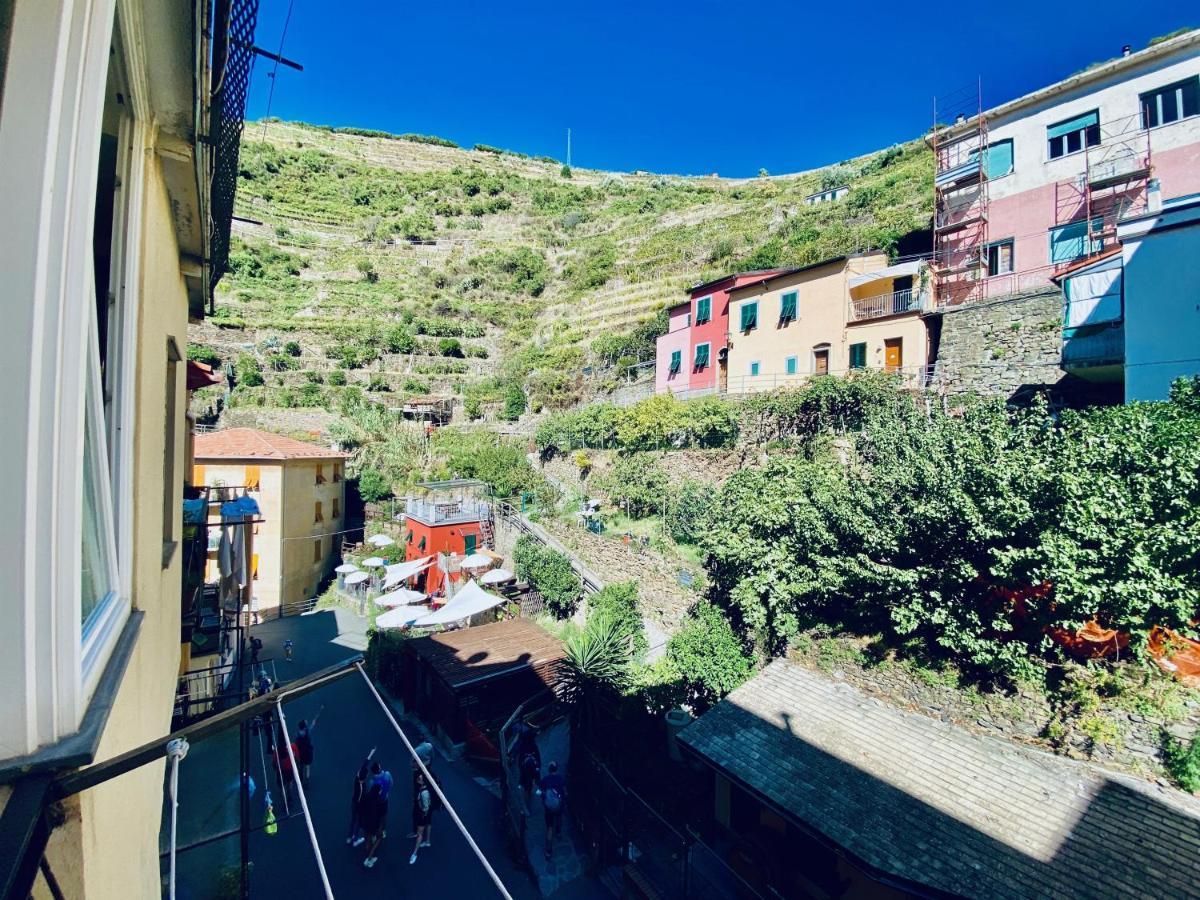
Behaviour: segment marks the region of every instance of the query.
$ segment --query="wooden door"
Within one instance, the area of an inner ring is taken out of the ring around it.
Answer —
[[[814,350],[814,373],[818,375],[828,374],[829,368],[829,353],[828,349]]]
[[[885,368],[890,371],[895,371],[901,369],[903,362],[902,339],[896,338],[885,340]]]

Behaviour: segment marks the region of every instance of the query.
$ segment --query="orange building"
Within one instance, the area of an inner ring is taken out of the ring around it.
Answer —
[[[409,561],[435,555],[435,564],[417,576],[417,589],[433,594],[446,591],[447,582],[459,579],[459,561],[464,557],[492,545],[494,535],[491,504],[478,496],[487,487],[482,481],[458,480],[420,484],[427,496],[407,498],[405,513],[407,531],[405,559]]]

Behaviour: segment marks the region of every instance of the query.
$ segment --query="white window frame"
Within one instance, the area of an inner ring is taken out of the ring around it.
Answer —
[[[711,342],[702,342],[694,346],[693,355],[693,371],[707,369],[712,363]],[[701,347],[706,349],[705,362],[702,366],[698,361],[699,351]]]
[[[80,551],[83,522],[83,452],[88,379],[99,380],[92,239],[104,102],[118,0],[63,0],[54,3],[22,2],[15,6],[0,119],[0,195],[5,198],[7,221],[21,221],[0,244],[0,270],[5,273],[5,290],[23,301],[5,309],[6,329],[0,329],[0,351],[14,377],[1,389],[17,440],[0,447],[0,464],[10,476],[0,487],[0,504],[9,512],[0,545],[0,565],[10,578],[10,598],[5,604],[9,640],[0,660],[0,759],[27,754],[77,731],[130,611],[132,556],[132,415],[136,361],[129,354],[136,336],[142,170],[149,119],[140,34],[140,9],[121,1],[122,64],[129,81],[126,105],[135,115],[118,137],[118,159],[127,161],[121,194],[114,201],[113,273],[122,286],[110,338],[121,346],[109,400],[117,429],[92,444],[103,477],[98,478],[101,514],[112,523],[107,551],[116,569],[116,589],[96,609],[83,633]],[[93,412],[105,402],[101,391],[92,394]]]
[[[697,325],[706,324],[712,321],[712,295],[708,295],[696,299],[694,308],[695,316],[695,322]],[[708,301],[708,317],[702,320],[700,318],[700,304],[705,301]]]

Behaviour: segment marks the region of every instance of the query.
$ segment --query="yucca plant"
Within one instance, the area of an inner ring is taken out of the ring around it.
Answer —
[[[558,690],[560,699],[571,708],[582,731],[586,732],[594,721],[597,707],[602,697],[618,693],[628,684],[634,653],[634,633],[627,622],[606,612],[598,612],[589,616],[583,629],[570,634],[566,641],[566,665]]]

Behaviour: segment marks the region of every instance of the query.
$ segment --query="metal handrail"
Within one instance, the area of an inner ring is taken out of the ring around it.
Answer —
[[[919,296],[912,288],[850,300],[850,321],[860,321],[905,313],[919,309]]]

